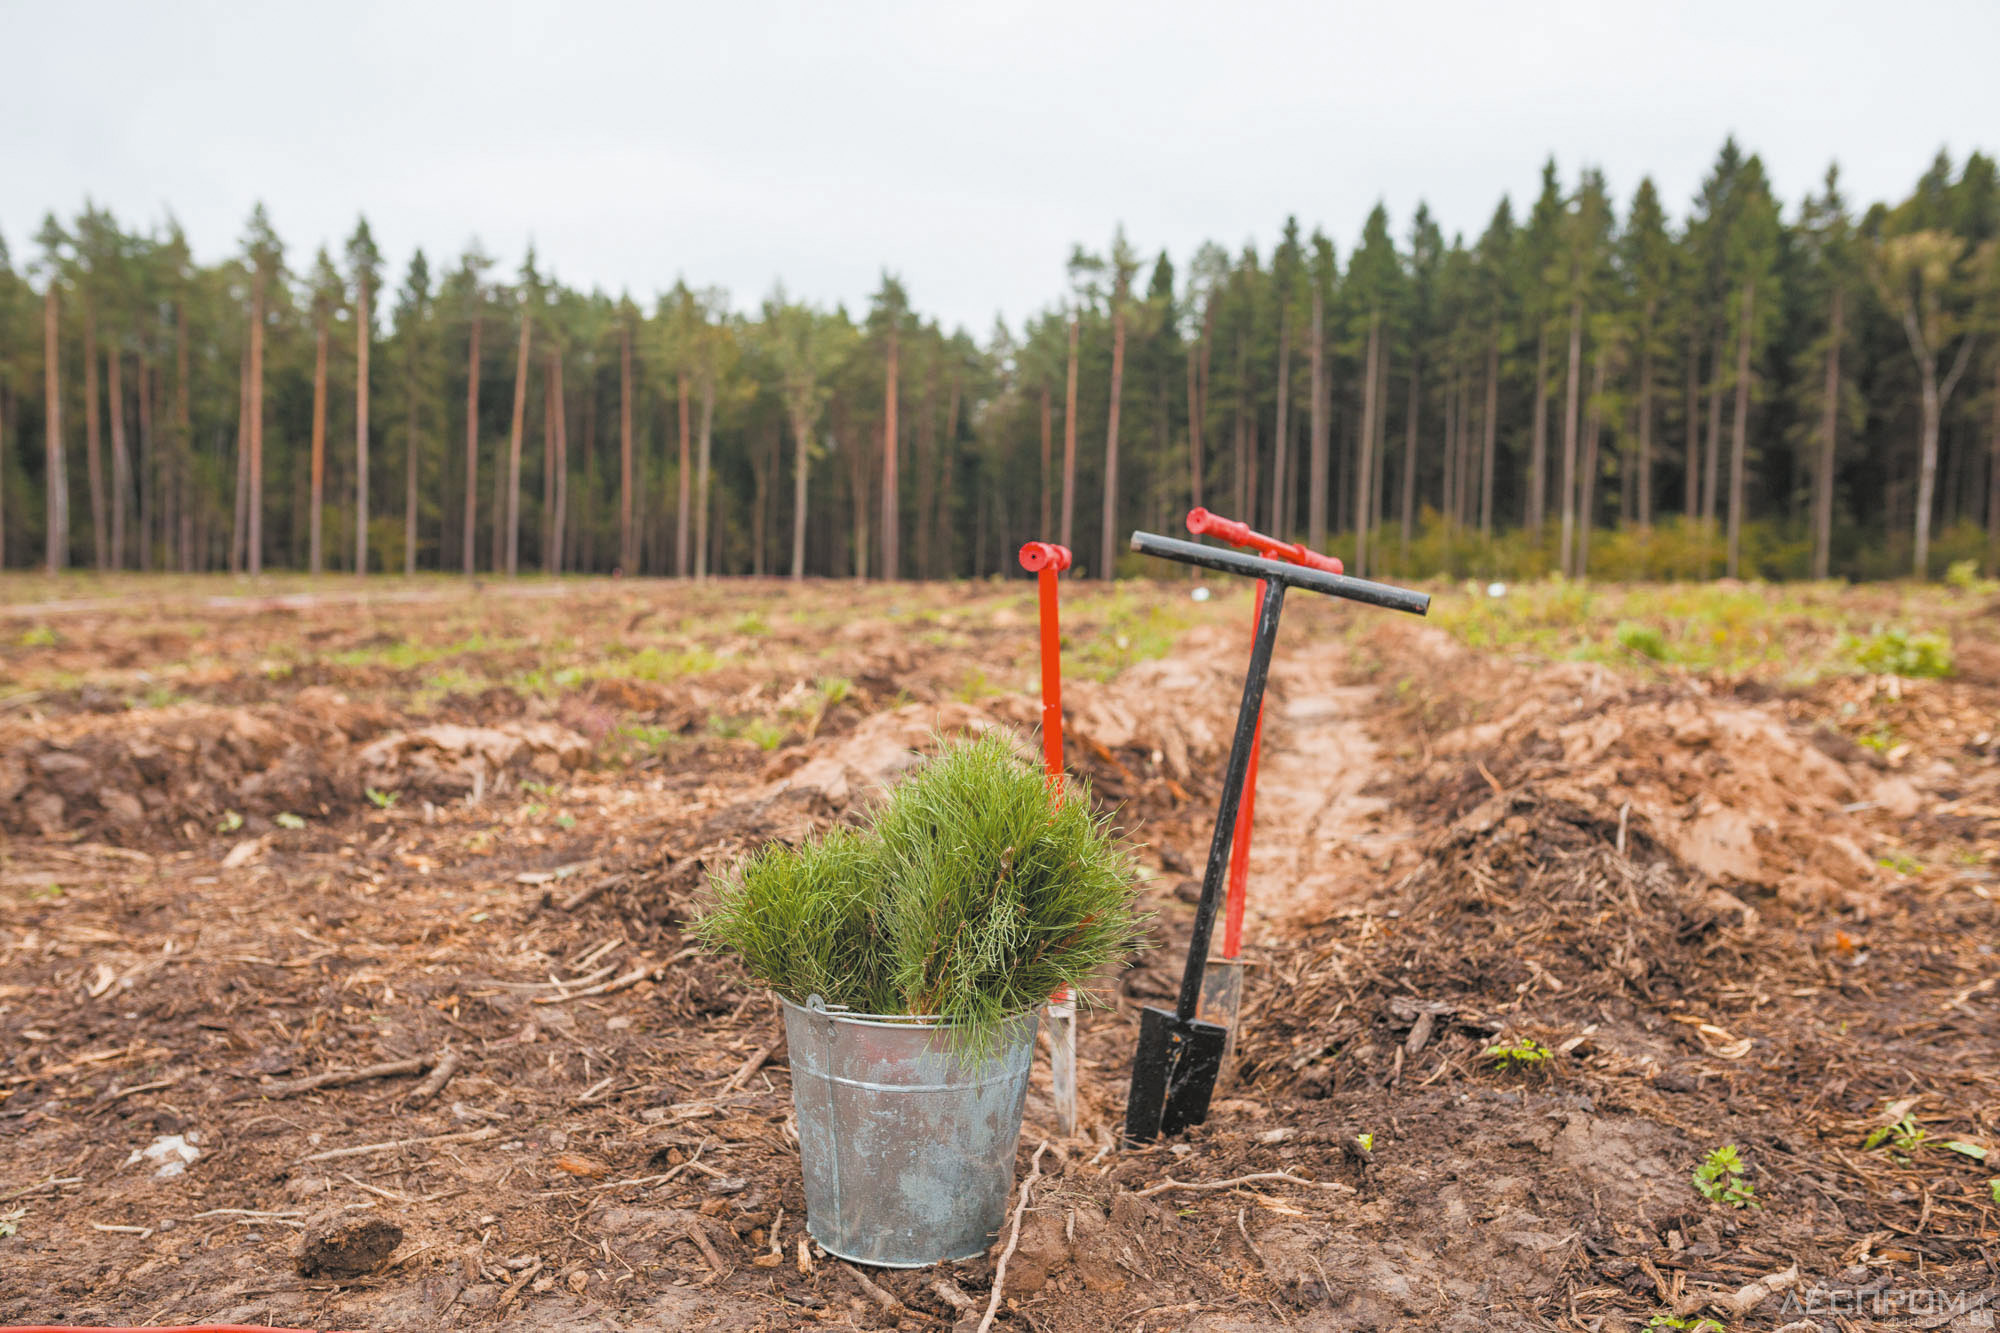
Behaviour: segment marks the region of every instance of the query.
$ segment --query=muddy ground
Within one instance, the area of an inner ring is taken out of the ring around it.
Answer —
[[[860,1272],[806,1246],[782,1034],[772,1003],[682,934],[706,873],[749,847],[855,814],[935,733],[998,726],[1033,740],[1033,599],[1026,583],[949,588],[620,583],[242,598],[223,585],[0,610],[0,1322],[259,1323],[312,1328],[731,1329],[972,1327],[990,1299],[992,1258],[931,1272]],[[1081,1020],[1083,1125],[1060,1140],[1038,1068],[1019,1162],[1046,1144],[994,1326],[1006,1329],[1524,1329],[1986,1327],[2000,1280],[2000,961],[1993,956],[2000,858],[2000,603],[1968,593],[1947,608],[1957,674],[1925,679],[1580,662],[1294,597],[1268,709],[1247,953],[1253,965],[1238,1069],[1207,1125],[1180,1142],[1131,1152],[1114,1146],[1138,1007],[1172,992],[1239,680],[1248,600],[1166,584],[1068,593],[1070,757],[1143,848],[1156,942]],[[1738,1149],[1747,1207],[1703,1198],[1691,1176],[1719,1146]]]

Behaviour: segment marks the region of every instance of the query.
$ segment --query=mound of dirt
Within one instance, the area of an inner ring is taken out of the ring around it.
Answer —
[[[508,721],[484,728],[447,723],[384,735],[362,747],[355,759],[364,785],[385,791],[405,791],[448,797],[484,795],[503,775],[533,773],[549,779],[583,766],[592,751],[588,739],[550,721]]]
[[[914,764],[943,738],[982,733],[1005,725],[991,712],[959,701],[936,704],[913,704],[868,716],[847,733],[794,747],[777,756],[764,773],[771,783],[758,800],[786,791],[813,792],[838,809],[879,790]]]
[[[380,707],[359,705],[328,689],[301,690],[288,707],[226,708],[198,705],[109,713],[78,713],[17,730],[0,751],[0,830],[53,837],[78,832],[128,840],[146,830],[170,829],[190,820],[207,824],[228,810],[265,815],[287,811],[323,814],[361,798],[347,781],[353,744],[381,729],[388,717]]]

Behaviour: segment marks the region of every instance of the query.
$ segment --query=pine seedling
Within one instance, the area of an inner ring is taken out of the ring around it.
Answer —
[[[1005,1019],[1027,1012],[1064,986],[1084,995],[1096,974],[1135,947],[1141,923],[1134,902],[1135,867],[1104,818],[1092,813],[1086,784],[1070,780],[1054,803],[1043,774],[1017,756],[1003,736],[992,733],[941,751],[894,790],[877,823],[891,883],[887,911],[894,982],[915,1013],[937,1015],[962,1033],[962,1046],[982,1047]]]

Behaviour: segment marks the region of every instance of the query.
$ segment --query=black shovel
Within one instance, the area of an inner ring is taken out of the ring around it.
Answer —
[[[1133,532],[1130,545],[1134,551],[1264,581],[1266,587],[1220,797],[1220,803],[1176,1006],[1172,1011],[1150,1006],[1142,1008],[1140,1041],[1135,1056],[1124,1134],[1128,1142],[1148,1142],[1205,1121],[1222,1060],[1227,1029],[1195,1019],[1215,914],[1222,897],[1228,858],[1286,589],[1292,587],[1420,615],[1428,612],[1428,594],[1144,532]]]

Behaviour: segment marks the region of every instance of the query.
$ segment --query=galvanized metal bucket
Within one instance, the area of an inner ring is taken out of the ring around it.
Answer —
[[[988,1248],[1004,1221],[1013,1186],[1014,1162],[1038,1019],[1032,1010],[1007,1024],[986,1058],[968,1064],[949,1052],[946,1026],[934,1018],[862,1014],[827,1008],[813,995],[805,1007],[783,1000],[809,1232],[824,1250],[843,1259],[884,1267],[915,1267],[978,1256]]]

